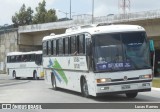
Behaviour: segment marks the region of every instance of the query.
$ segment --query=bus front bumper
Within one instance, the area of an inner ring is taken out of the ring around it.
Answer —
[[[151,81],[153,80],[145,80],[143,81],[137,81],[123,82],[113,83],[101,84],[97,84],[97,89],[96,96],[104,95],[109,94],[120,94],[127,93],[140,92],[151,91],[152,84]]]

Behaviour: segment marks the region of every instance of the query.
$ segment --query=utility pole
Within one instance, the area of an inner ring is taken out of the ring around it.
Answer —
[[[92,25],[94,22],[94,0],[92,0]]]
[[[120,14],[123,14],[125,17],[125,14],[129,13],[130,9],[130,0],[119,0],[119,4],[118,5]]]
[[[70,20],[71,18],[71,0],[70,1]]]

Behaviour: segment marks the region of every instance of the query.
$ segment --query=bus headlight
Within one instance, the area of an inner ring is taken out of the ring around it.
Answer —
[[[97,79],[97,83],[102,83],[111,82],[111,79],[109,78],[103,78],[101,79]]]
[[[152,75],[150,74],[148,75],[140,75],[139,78],[142,79],[151,79],[152,77]]]

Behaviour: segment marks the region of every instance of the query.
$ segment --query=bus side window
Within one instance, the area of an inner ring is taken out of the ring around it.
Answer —
[[[58,46],[59,50],[58,48],[59,52],[59,55],[62,55],[63,53],[63,38],[60,38],[59,41],[59,48]]]
[[[31,54],[31,61],[35,61],[35,54]]]
[[[56,55],[56,40],[53,40],[53,55]]]
[[[43,54],[44,56],[47,55],[47,42],[45,42],[47,41],[43,42]]]
[[[35,55],[36,59],[35,57],[35,62],[37,65],[41,65],[42,63],[42,55],[41,54],[37,54]]]
[[[69,53],[69,37],[65,37],[67,38],[64,38],[64,51],[65,55],[68,55]]]
[[[31,60],[31,55],[27,55],[27,62],[30,62]]]
[[[22,60],[24,62],[28,61],[27,60],[27,55],[23,55]]]
[[[79,35],[78,38],[78,53],[81,54],[85,54],[85,36],[83,35]]]
[[[53,40],[50,41],[51,45],[51,55],[53,55]]]
[[[90,55],[91,57],[92,51],[91,47],[92,49],[91,45],[92,46],[91,38],[87,38],[86,41],[86,53],[89,57]]]
[[[16,62],[21,62],[21,55],[17,55],[16,58]]]
[[[69,37],[68,44],[68,54],[71,55],[71,37]]]
[[[59,39],[57,39],[56,42],[56,55],[59,55]]]
[[[53,41],[49,40],[48,43],[48,55],[49,55],[53,54],[51,52],[51,42]]]
[[[49,51],[48,46],[49,48],[49,43],[48,45],[49,41],[47,41],[46,44],[46,54],[47,56],[49,52],[47,51]]]
[[[15,56],[11,56],[11,62],[14,63],[15,61],[16,56],[15,58]]]
[[[70,47],[71,51],[72,56],[73,55],[77,55],[78,51],[77,50],[77,39],[76,38],[78,37],[74,36],[69,39],[71,39],[70,43],[71,41],[70,45],[71,43],[71,49]]]

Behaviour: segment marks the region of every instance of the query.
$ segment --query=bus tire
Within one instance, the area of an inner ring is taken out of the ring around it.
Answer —
[[[51,78],[52,88],[53,90],[57,90],[56,81],[54,74],[51,74]]]
[[[35,70],[33,74],[33,79],[36,80],[38,80],[37,73]]]
[[[16,73],[17,72],[13,71],[13,78],[16,79],[20,79],[20,77],[16,77]]]
[[[13,71],[12,76],[15,80],[16,78],[16,73],[17,72]]]
[[[81,84],[81,88],[82,96],[83,96],[87,98],[89,97],[89,94],[87,82],[85,78],[82,78]]]
[[[138,92],[134,92],[136,93],[126,93],[127,98],[135,98],[138,94]]]

